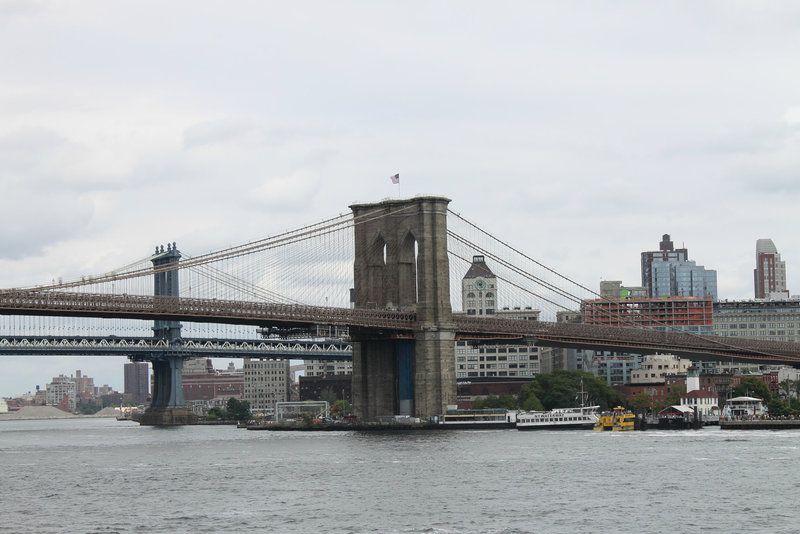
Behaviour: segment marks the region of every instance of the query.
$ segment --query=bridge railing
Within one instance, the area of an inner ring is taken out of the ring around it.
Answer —
[[[466,316],[454,316],[456,330],[463,334],[479,334],[484,337],[488,334],[528,336],[534,338],[544,345],[549,344],[595,347],[611,347],[636,353],[642,349],[713,355],[725,357],[739,357],[746,355],[753,357],[763,356],[765,360],[795,364],[800,363],[800,344],[740,338],[733,339],[724,337],[699,335],[685,332],[668,332],[635,327],[618,327],[569,323],[555,323],[525,320],[513,320]]]
[[[155,318],[215,322],[227,322],[243,321],[254,324],[265,324],[273,322],[302,325],[318,324],[349,325],[373,328],[384,328],[410,330],[413,326],[416,315],[412,312],[379,309],[373,310],[255,302],[156,296],[94,294],[23,290],[8,291],[0,292],[0,313],[11,314],[57,314],[148,319]]]

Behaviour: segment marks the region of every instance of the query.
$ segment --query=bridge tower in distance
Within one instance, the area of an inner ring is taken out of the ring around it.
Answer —
[[[450,199],[440,197],[418,197],[405,200],[386,200],[378,203],[350,205],[355,219],[354,302],[355,308],[414,310],[418,319],[411,338],[390,331],[361,328],[352,330],[353,348],[353,403],[356,414],[367,420],[384,415],[411,415],[424,418],[444,413],[448,404],[455,404],[456,392],[454,345],[455,335],[450,299],[446,214]]]
[[[180,425],[196,422],[196,417],[186,406],[183,392],[182,379],[183,361],[186,355],[177,352],[166,351],[152,354],[149,359],[153,367],[153,384],[152,403],[140,420],[141,425]],[[182,256],[173,242],[167,245],[166,252],[163,245],[156,252],[152,259],[154,270],[154,295],[157,301],[164,299],[177,299],[179,295],[179,276],[177,265]],[[172,347],[180,344],[181,325],[179,321],[155,320],[153,330],[155,339],[167,341]],[[172,264],[175,269],[169,269]]]

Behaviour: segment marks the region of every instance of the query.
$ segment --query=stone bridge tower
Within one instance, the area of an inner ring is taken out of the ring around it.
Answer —
[[[443,413],[448,404],[456,404],[456,390],[454,345],[455,337],[450,298],[446,216],[449,199],[438,197],[419,197],[405,200],[388,200],[371,204],[358,204],[350,206],[355,218],[354,304],[356,308],[414,310],[418,318],[412,336],[399,336],[396,332],[357,328],[352,332],[353,346],[353,397],[355,413],[368,421],[376,416],[402,414],[425,418]]]

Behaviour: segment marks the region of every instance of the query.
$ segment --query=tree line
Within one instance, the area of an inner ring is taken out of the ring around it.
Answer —
[[[620,392],[608,386],[606,382],[585,371],[557,370],[547,374],[537,374],[530,383],[524,384],[516,396],[510,394],[492,395],[482,398],[476,399],[473,405],[474,409],[493,408],[530,411],[550,410],[556,408],[576,407],[582,404],[586,406],[599,406],[602,411],[621,404],[623,400]]]
[[[599,405],[601,410],[608,410],[619,404],[637,413],[660,410],[669,405],[678,405],[686,392],[686,384],[674,384],[663,404],[657,403],[651,395],[642,392],[629,399],[624,399],[619,391],[608,386],[605,381],[585,371],[557,370],[551,373],[536,375],[530,382],[524,385],[516,396],[510,394],[490,395],[475,400],[473,405],[474,409],[495,408],[513,410],[538,411],[581,406],[581,389],[584,395],[583,404],[587,406]],[[800,380],[783,380],[779,385],[779,394],[773,394],[764,382],[754,377],[745,377],[732,392],[732,397],[749,396],[763,399],[770,414],[774,416],[800,415]],[[720,404],[724,404],[725,399],[719,399]]]

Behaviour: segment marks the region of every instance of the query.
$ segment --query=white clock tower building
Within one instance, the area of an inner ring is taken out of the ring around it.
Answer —
[[[539,372],[539,348],[534,345],[488,344],[472,344],[467,340],[456,340],[456,378],[462,380],[467,380],[517,378],[529,378]],[[462,308],[464,314],[472,316],[484,316],[521,320],[539,320],[539,310],[534,310],[530,307],[510,309],[506,308],[498,309],[497,294],[497,277],[488,266],[483,255],[475,255],[471,265],[462,280]]]
[[[469,269],[462,280],[462,307],[467,315],[494,315],[496,310],[496,276],[487,265],[483,255],[475,255]]]

